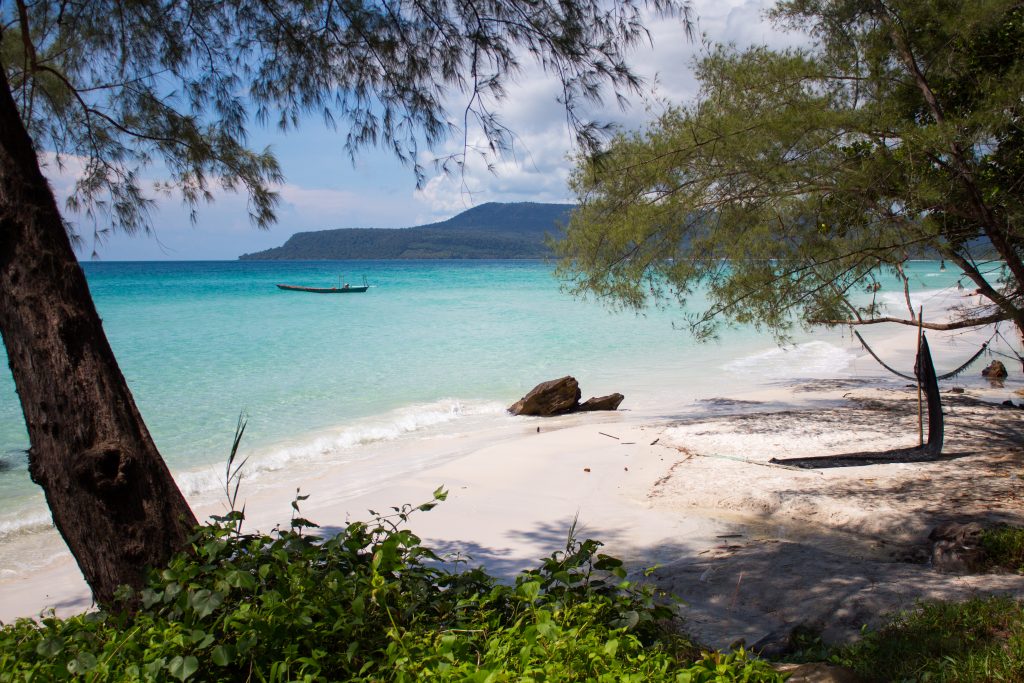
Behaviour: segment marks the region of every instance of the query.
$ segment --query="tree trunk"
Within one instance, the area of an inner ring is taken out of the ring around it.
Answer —
[[[40,171],[36,155],[13,99],[4,71],[0,68],[0,328],[30,437],[29,469],[32,479],[43,488],[56,528],[64,538],[100,605],[110,603],[119,584],[141,585],[146,566],[159,566],[184,545],[197,522],[155,447],[108,344],[81,269],[75,257],[51,188]]]

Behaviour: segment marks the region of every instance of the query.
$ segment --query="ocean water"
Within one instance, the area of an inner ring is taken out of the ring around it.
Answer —
[[[379,458],[393,444],[418,439],[435,444],[423,450],[443,454],[436,441],[469,432],[485,433],[513,424],[504,409],[540,381],[569,374],[578,377],[585,397],[620,391],[627,396],[622,408],[653,415],[671,415],[699,409],[702,400],[741,387],[802,378],[882,375],[876,365],[858,360],[856,345],[840,333],[798,337],[795,345],[782,350],[751,327],[728,331],[718,343],[698,344],[673,324],[683,320],[678,309],[615,313],[596,302],[577,300],[562,292],[549,264],[538,262],[91,262],[84,264],[90,287],[116,357],[158,446],[186,494],[193,499],[213,494],[223,484],[222,471],[240,413],[249,421],[243,445],[251,481],[290,468]],[[27,436],[7,363],[0,368],[0,577],[45,562],[47,553],[5,552],[4,547],[33,547],[35,536],[54,537],[42,495],[27,477]],[[923,298],[956,284],[956,273],[940,271],[937,263],[919,262],[912,265],[916,296]],[[371,283],[366,294],[325,295],[280,291],[275,283],[333,286],[342,274],[348,283]],[[417,469],[427,462],[387,463],[390,470]],[[881,292],[897,304],[901,296],[894,288]]]

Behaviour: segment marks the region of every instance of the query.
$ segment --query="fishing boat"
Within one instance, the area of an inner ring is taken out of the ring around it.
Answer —
[[[353,293],[361,293],[366,292],[369,287],[364,276],[362,285],[351,285],[347,283],[342,284],[340,276],[338,286],[334,287],[313,287],[284,284],[275,285],[280,289],[290,291],[297,291],[328,294]]]

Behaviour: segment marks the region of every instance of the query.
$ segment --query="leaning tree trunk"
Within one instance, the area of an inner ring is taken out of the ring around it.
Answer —
[[[4,73],[0,68],[0,328],[29,433],[29,469],[32,479],[43,488],[55,525],[69,547],[100,605],[110,603],[119,584],[140,585],[146,566],[159,566],[184,546],[197,521],[153,443],[110,348],[81,270],[71,247],[52,190],[42,174],[29,136],[23,126]]]

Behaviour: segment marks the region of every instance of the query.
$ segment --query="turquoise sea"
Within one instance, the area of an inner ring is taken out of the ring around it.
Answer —
[[[683,320],[679,309],[647,311],[644,315],[611,312],[597,302],[577,300],[561,291],[549,264],[538,262],[85,262],[90,287],[115,354],[161,452],[188,496],[200,496],[222,485],[221,472],[240,413],[249,420],[243,450],[252,456],[249,467],[254,478],[294,466],[374,457],[398,440],[443,438],[509,423],[504,409],[540,381],[568,374],[578,377],[585,397],[619,391],[627,396],[622,408],[653,415],[667,415],[702,409],[702,400],[742,386],[816,377],[882,374],[874,364],[857,360],[856,345],[839,332],[798,338],[794,347],[781,350],[754,329],[732,330],[717,343],[697,344],[673,324]],[[27,438],[12,380],[5,362],[0,370],[0,545],[51,530],[42,496],[27,476]],[[911,269],[919,296],[956,285],[956,273],[940,272],[938,263],[918,262]],[[280,291],[275,282],[333,287],[342,273],[347,282],[371,284],[366,294],[324,295]],[[0,574],[26,566],[0,561]]]

